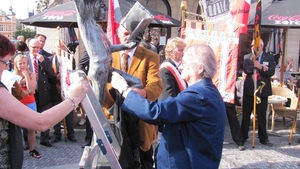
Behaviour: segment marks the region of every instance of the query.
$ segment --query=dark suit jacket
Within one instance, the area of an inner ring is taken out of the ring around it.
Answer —
[[[137,46],[128,69],[128,73],[134,76],[139,78],[142,82],[145,90],[147,94],[147,98],[149,101],[153,101],[157,100],[162,90],[162,83],[158,73],[159,71],[159,56],[154,52],[143,47]],[[152,143],[156,136],[155,126],[146,123],[140,120],[139,125],[139,131],[142,139],[146,143],[140,148],[144,151],[148,151],[151,147]],[[120,69],[121,67],[121,63],[120,52],[112,53],[113,62],[112,65],[113,68]],[[114,102],[112,97],[107,93],[106,98],[104,105],[105,108],[110,108]],[[111,88],[111,84],[108,84],[107,89]]]
[[[57,79],[56,75],[60,72],[59,67],[59,63],[57,57],[58,56],[52,56],[51,58],[50,56],[50,62],[52,67],[53,65],[53,59],[55,59],[55,63],[57,70],[56,68],[57,72],[55,73],[54,71],[55,75],[55,76],[49,79],[50,82],[52,86],[51,91],[52,98],[52,102],[56,104],[56,103],[60,103],[62,101],[60,93],[57,88],[56,85],[59,85],[60,87],[60,81],[61,80]]]
[[[159,100],[164,100],[170,96],[172,97],[176,97],[180,91],[180,89],[174,76],[168,69],[164,67],[159,70],[159,74],[162,80],[163,89],[161,95],[159,96]],[[164,61],[171,63],[175,68],[176,66],[176,64],[171,60],[173,59],[168,59]]]
[[[38,76],[38,82],[37,80],[38,89],[39,101],[38,101],[40,105],[44,105],[48,104],[52,101],[51,92],[52,85],[50,84],[49,79],[55,77],[53,69],[52,69],[50,60],[48,57],[44,57],[44,61],[42,62],[38,62],[39,69]],[[34,72],[33,69],[32,64],[32,60],[30,56],[30,55],[29,51],[26,55],[28,59],[28,62],[30,71]]]
[[[43,49],[42,48],[42,53],[41,54],[45,57],[51,57],[53,55],[51,54]]]
[[[80,58],[78,65],[78,69],[83,70],[87,76],[89,69],[89,56],[85,50],[81,59]]]
[[[259,72],[261,81],[265,82],[265,85],[260,96],[263,97],[267,97],[271,95],[272,95],[271,81],[270,77],[274,75],[275,71],[275,61],[273,56],[269,54],[265,53],[263,53],[260,63],[265,65],[269,67],[268,71],[258,70]],[[254,92],[254,82],[252,76],[252,74],[247,74],[246,78],[244,82],[244,95],[249,96],[253,96]],[[248,59],[253,60],[254,55],[251,53],[244,56],[244,59]]]

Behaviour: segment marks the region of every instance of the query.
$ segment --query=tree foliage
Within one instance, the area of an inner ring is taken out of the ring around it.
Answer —
[[[24,37],[24,39],[30,38],[34,38],[35,34],[36,36],[36,31],[29,28],[27,28],[17,27],[15,33],[14,31],[13,35],[15,39],[20,35],[23,35]]]

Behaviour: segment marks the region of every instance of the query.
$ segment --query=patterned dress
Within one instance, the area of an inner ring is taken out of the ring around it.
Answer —
[[[2,169],[6,169],[10,168],[9,159],[9,153],[10,149],[8,141],[9,139],[9,123],[8,121],[1,118],[0,119],[0,168]],[[6,88],[4,84],[0,81],[0,87],[4,87]]]

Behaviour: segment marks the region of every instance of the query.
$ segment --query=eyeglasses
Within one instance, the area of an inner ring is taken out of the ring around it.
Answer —
[[[10,63],[10,61],[4,62],[6,61],[0,60],[0,62],[1,62],[6,65],[4,66],[7,67]]]
[[[36,46],[31,46],[31,48],[35,49],[36,48],[41,48]]]

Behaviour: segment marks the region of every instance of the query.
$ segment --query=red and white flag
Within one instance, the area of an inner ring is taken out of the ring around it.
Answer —
[[[117,31],[116,33],[120,21],[116,20],[121,13],[119,4],[118,0],[109,0],[108,3],[108,12],[107,29],[107,35],[112,44],[119,44],[119,38],[117,36]]]

